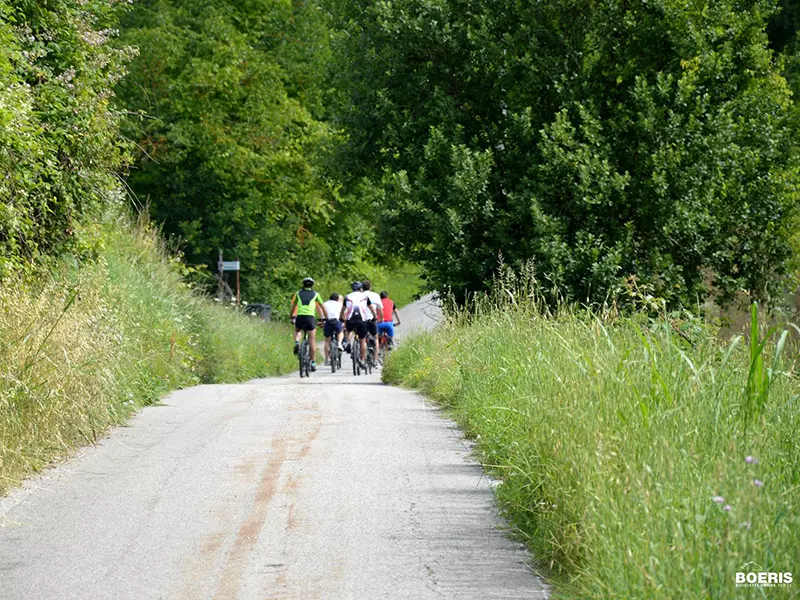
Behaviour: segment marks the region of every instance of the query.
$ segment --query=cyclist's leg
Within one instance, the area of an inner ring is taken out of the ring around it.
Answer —
[[[302,331],[302,330],[297,322],[295,322],[294,343],[294,353],[297,354],[299,353],[299,349]]]
[[[361,354],[361,359],[363,363],[366,359],[367,353],[367,326],[365,322],[361,321],[358,325],[357,333],[360,344]]]
[[[330,349],[332,341],[332,336],[334,331],[331,325],[326,321],[323,327],[323,333],[325,338],[324,345],[324,351],[325,363],[328,364],[330,357]]]
[[[375,337],[375,350],[377,355],[379,348],[379,341],[377,335],[377,323],[374,319],[367,322],[368,334]]]
[[[310,349],[310,356],[312,364],[315,363],[316,355],[316,326],[313,330],[312,328],[308,333]]]

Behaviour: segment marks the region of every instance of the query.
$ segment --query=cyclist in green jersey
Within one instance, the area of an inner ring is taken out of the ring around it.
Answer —
[[[298,355],[300,339],[303,331],[308,332],[310,350],[311,366],[312,371],[316,370],[315,358],[316,354],[316,308],[327,319],[329,318],[321,297],[313,288],[314,282],[313,278],[307,277],[302,282],[303,288],[294,294],[292,298],[291,316],[295,326],[294,341],[295,339],[294,353]]]

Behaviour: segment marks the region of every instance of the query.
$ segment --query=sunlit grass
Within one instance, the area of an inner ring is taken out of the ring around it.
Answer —
[[[776,337],[764,344],[763,354],[743,340],[721,342],[712,331],[697,327],[687,339],[676,333],[674,322],[638,318],[610,320],[564,310],[559,316],[545,316],[531,304],[492,306],[487,304],[470,314],[455,315],[439,330],[408,340],[393,354],[384,374],[385,381],[418,388],[448,406],[467,433],[476,438],[483,462],[503,483],[497,489],[499,502],[541,566],[550,571],[560,593],[569,598],[706,598],[761,597],[761,590],[735,588],[735,572],[751,560],[767,571],[797,571],[800,564],[800,455],[798,385],[788,365],[776,359]],[[798,587],[767,589],[769,597],[796,597]]]
[[[252,320],[199,298],[185,285],[157,235],[145,226],[131,226],[123,219],[103,233],[104,248],[95,264],[77,267],[64,262],[48,281],[35,283],[5,281],[0,291],[0,493],[19,483],[21,479],[77,445],[93,442],[111,425],[123,422],[137,408],[160,399],[167,391],[204,382],[229,382],[284,372],[294,367],[288,328]]]

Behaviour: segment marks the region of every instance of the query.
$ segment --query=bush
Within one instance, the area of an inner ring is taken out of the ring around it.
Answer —
[[[114,223],[82,232],[101,249],[97,262],[83,264],[63,262],[47,281],[34,286],[21,278],[5,280],[0,292],[0,489],[0,493],[79,444],[94,442],[110,425],[122,423],[139,407],[156,401],[171,390],[204,382],[231,382],[285,372],[294,366],[288,327],[270,326],[217,306],[194,294],[181,278],[179,261],[169,256],[156,232],[144,226],[131,226],[122,218]]]

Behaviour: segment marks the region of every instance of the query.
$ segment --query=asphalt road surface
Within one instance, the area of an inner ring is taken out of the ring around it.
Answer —
[[[232,385],[206,385],[173,393],[159,406],[147,407],[126,427],[115,429],[106,439],[0,500],[0,599],[294,599],[512,599],[547,598],[546,586],[528,568],[529,557],[520,545],[503,536],[489,482],[454,426],[418,394],[380,384],[379,375],[354,377],[348,369],[334,375],[322,368],[307,381],[295,375]],[[400,311],[404,321],[398,333],[433,325],[439,313],[427,298]]]

